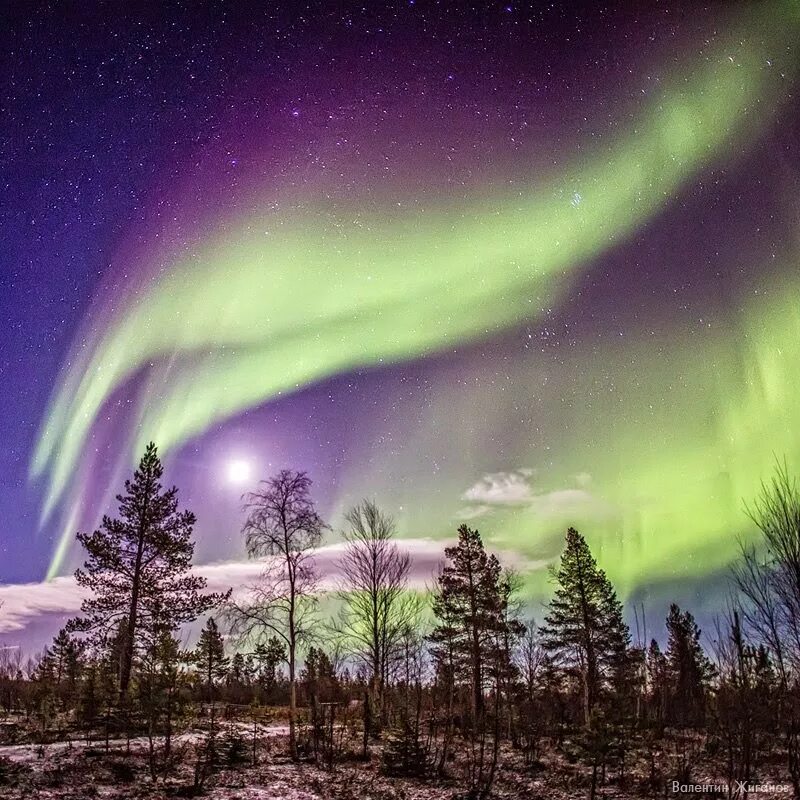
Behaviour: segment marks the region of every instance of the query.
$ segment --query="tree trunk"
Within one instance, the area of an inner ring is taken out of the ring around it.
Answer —
[[[295,643],[291,640],[289,652],[289,669],[290,699],[289,708],[289,735],[290,755],[293,760],[298,760],[298,755],[296,731],[296,718],[297,714],[296,697],[295,656]]]
[[[439,775],[443,777],[446,773],[446,764],[449,753],[449,749],[453,733],[452,734],[454,699],[454,688],[453,681],[451,678],[448,682],[448,689],[446,718],[442,752],[438,769]]]
[[[371,725],[371,710],[370,693],[367,689],[364,693],[363,708],[363,724],[364,728],[363,735],[363,759],[366,761],[368,757],[368,747]]]
[[[134,635],[137,619],[139,584],[138,570],[134,577],[134,585],[124,638],[124,645],[121,652],[120,665],[119,702],[122,707],[126,700],[130,682],[134,649]]]
[[[494,713],[495,717],[492,756],[488,775],[481,792],[481,798],[488,798],[491,794],[493,786],[498,762],[499,752],[500,726],[500,681],[498,680],[496,684]]]
[[[141,581],[142,561],[144,553],[145,525],[145,515],[149,506],[148,498],[146,498],[139,525],[136,557],[132,579],[132,590],[123,648],[121,656],[119,695],[120,705],[124,705],[127,697],[132,669],[135,634],[138,618],[139,595],[141,587]]]
[[[590,723],[591,703],[588,671],[584,669],[583,682],[584,686],[583,697],[584,723],[587,727]]]
[[[171,685],[168,690],[166,711],[165,728],[165,741],[164,746],[165,764],[168,764],[171,754],[172,725],[173,707],[173,688]]]
[[[371,733],[376,736],[380,731],[383,719],[382,693],[381,685],[383,670],[380,623],[378,604],[378,590],[373,586],[371,599],[372,627],[372,678],[371,682],[372,708]]]

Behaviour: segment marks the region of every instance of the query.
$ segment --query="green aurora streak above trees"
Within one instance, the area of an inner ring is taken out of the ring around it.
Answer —
[[[134,455],[152,438],[165,454],[223,420],[297,388],[355,368],[414,360],[539,319],[544,309],[559,303],[598,257],[646,224],[707,166],[750,148],[791,91],[792,47],[799,32],[796,2],[755,7],[707,56],[632,109],[626,132],[575,158],[560,174],[531,175],[529,191],[506,196],[486,196],[464,205],[445,202],[420,214],[337,207],[301,208],[226,221],[189,255],[182,255],[112,311],[108,302],[87,346],[75,348],[50,407],[34,457],[32,475],[46,480],[43,520],[74,490],[76,466],[104,403],[139,372],[146,371],[146,386],[139,394],[137,429],[128,443]],[[702,575],[725,564],[736,546],[731,531],[742,526],[741,503],[768,471],[775,452],[800,455],[800,442],[789,424],[800,418],[800,403],[791,385],[800,368],[800,315],[797,310],[798,285],[791,284],[745,306],[739,325],[697,344],[670,338],[653,362],[652,343],[625,342],[600,354],[577,348],[571,368],[577,396],[612,367],[631,389],[624,402],[588,412],[575,403],[568,413],[573,424],[560,446],[558,471],[564,476],[591,470],[593,493],[612,509],[596,530],[609,529],[598,548],[604,567],[625,592],[643,576]],[[551,535],[553,523],[516,510],[490,529],[490,541],[531,556],[550,555],[541,538]],[[57,576],[74,532],[68,520],[47,575]],[[527,384],[520,374],[512,391],[524,396]],[[696,557],[681,560],[689,542]]]

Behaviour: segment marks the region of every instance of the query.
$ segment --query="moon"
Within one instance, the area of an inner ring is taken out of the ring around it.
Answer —
[[[228,460],[226,467],[226,477],[229,484],[240,486],[246,483],[251,479],[252,471],[252,465],[249,461],[239,458]]]

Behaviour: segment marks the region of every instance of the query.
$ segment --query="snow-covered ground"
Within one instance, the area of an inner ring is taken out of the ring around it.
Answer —
[[[86,738],[77,738],[67,741],[59,741],[48,745],[24,744],[0,746],[0,758],[5,758],[15,763],[29,763],[42,762],[68,751],[79,752],[88,748],[101,751],[105,746],[105,740],[99,736],[87,743]],[[142,736],[129,739],[111,739],[108,746],[113,752],[127,751],[128,746],[133,753],[146,751],[150,743],[147,737]],[[289,735],[288,725],[273,724],[269,725],[259,725],[256,734],[259,742]],[[173,746],[177,748],[183,745],[196,744],[205,738],[206,732],[194,730],[173,736]],[[220,727],[220,734],[234,726],[245,740],[252,741],[253,725],[241,722],[223,723]],[[158,748],[163,746],[163,737],[155,737],[154,742]]]

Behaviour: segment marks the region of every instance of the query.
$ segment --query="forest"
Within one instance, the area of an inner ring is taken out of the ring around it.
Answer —
[[[86,561],[74,576],[86,594],[81,610],[39,655],[0,649],[0,795],[11,797],[401,798],[580,797],[800,797],[800,491],[784,464],[746,509],[755,533],[730,569],[730,596],[712,631],[701,632],[690,610],[673,604],[656,638],[645,641],[640,611],[625,608],[580,531],[567,529],[560,559],[551,567],[552,595],[535,620],[523,599],[523,579],[486,548],[479,532],[464,524],[425,591],[410,586],[411,558],[396,538],[394,520],[374,502],[366,499],[345,513],[339,588],[324,599],[314,555],[329,528],[314,505],[311,480],[304,472],[283,469],[244,497],[246,554],[263,567],[257,583],[215,595],[192,570],[194,514],[180,507],[177,488],[164,488],[158,449],[151,443],[118,499],[118,510],[92,532],[77,534]],[[182,631],[195,620],[203,628],[197,642],[187,642]]]

